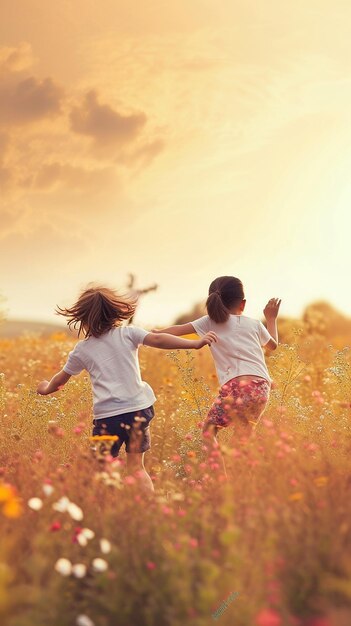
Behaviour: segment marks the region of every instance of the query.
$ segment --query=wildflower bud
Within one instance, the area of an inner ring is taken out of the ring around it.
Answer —
[[[84,614],[82,614],[78,616],[76,620],[76,626],[94,626],[94,622],[86,615]]]
[[[78,564],[74,564],[72,567],[72,571],[73,575],[77,578],[84,578],[86,574],[87,570],[87,569],[86,565],[80,563]]]
[[[67,576],[71,575],[72,571],[72,565],[70,561],[68,559],[64,558],[59,558],[55,565],[55,570],[63,576]]]
[[[28,505],[31,509],[35,511],[39,511],[42,507],[43,506],[43,502],[40,498],[34,497],[28,500]]]
[[[102,553],[104,554],[108,554],[111,550],[111,543],[106,539],[102,538],[101,540],[100,538],[100,548]]]
[[[108,568],[108,564],[104,559],[100,558],[95,558],[92,563],[93,570],[98,573],[100,573],[105,572]]]
[[[69,502],[68,506],[67,507],[67,511],[73,520],[77,521],[81,521],[83,518],[83,512],[80,507],[78,507],[75,503]]]

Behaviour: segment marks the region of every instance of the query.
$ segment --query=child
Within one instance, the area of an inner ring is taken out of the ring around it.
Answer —
[[[83,291],[76,303],[70,308],[58,308],[55,312],[68,318],[68,326],[78,328],[78,338],[82,332],[85,338],[77,343],[69,355],[66,364],[49,382],[45,380],[39,383],[37,392],[42,395],[48,395],[60,389],[72,375],[76,375],[85,369],[90,375],[93,389],[94,407],[94,424],[93,435],[118,435],[118,440],[112,445],[111,454],[117,456],[121,445],[125,442],[127,455],[127,468],[132,473],[136,473],[143,488],[153,491],[153,484],[144,466],[144,454],[150,447],[150,433],[149,424],[154,415],[153,404],[156,398],[152,389],[146,382],[142,381],[138,359],[138,346],[142,344],[148,346],[165,349],[198,349],[217,340],[213,332],[205,333],[201,340],[186,340],[166,334],[154,334],[141,328],[120,325],[123,320],[128,320],[135,312],[136,302],[122,297],[107,287],[93,286]]]
[[[278,345],[277,318],[281,300],[272,297],[263,311],[267,321],[267,328],[259,321],[243,315],[246,302],[242,283],[237,277],[223,276],[215,279],[210,286],[206,306],[208,314],[192,322],[154,331],[170,333],[177,336],[195,333],[201,336],[214,330],[219,339],[218,343],[210,345],[221,387],[218,396],[209,412],[204,425],[204,432],[213,436],[215,443],[218,430],[234,423],[240,431],[250,433],[252,424],[256,424],[265,409],[269,397],[271,381],[265,362],[261,345],[275,351]]]

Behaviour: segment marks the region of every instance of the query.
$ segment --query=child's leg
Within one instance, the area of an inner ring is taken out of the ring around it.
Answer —
[[[144,465],[144,453],[130,452],[127,455],[127,469],[128,473],[134,476],[138,481],[142,489],[147,492],[154,492],[154,487],[150,476],[147,472]]]
[[[218,457],[222,465],[224,475],[228,480],[228,476],[224,459],[220,449],[220,445],[217,438],[218,428],[208,418],[203,427],[203,435],[209,450],[209,458],[213,457],[214,452],[218,453],[219,457]]]

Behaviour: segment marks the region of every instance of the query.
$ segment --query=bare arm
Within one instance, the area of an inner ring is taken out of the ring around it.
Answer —
[[[50,381],[44,380],[40,382],[37,388],[37,393],[41,395],[48,395],[58,390],[67,383],[71,376],[71,375],[67,373],[63,370],[54,375]]]
[[[277,319],[281,302],[281,300],[277,298],[272,298],[267,304],[264,310],[264,314],[267,322],[267,329],[270,334],[272,338],[267,342],[266,347],[272,350],[276,349],[278,345],[278,338]]]
[[[144,341],[144,345],[156,348],[165,349],[199,349],[206,345],[211,345],[212,343],[217,341],[217,337],[215,333],[209,332],[200,339],[196,340],[191,340],[185,339],[161,332],[157,333],[152,333],[146,334]]]
[[[155,329],[151,332],[156,333],[167,333],[172,335],[179,336],[190,334],[192,334],[196,332],[192,324],[193,323],[188,323],[184,324],[171,326],[163,329]]]

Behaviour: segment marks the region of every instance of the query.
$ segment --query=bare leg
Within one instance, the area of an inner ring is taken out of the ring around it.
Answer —
[[[203,428],[203,434],[210,447],[209,457],[215,450],[219,452],[219,458],[222,464],[224,476],[228,481],[228,476],[224,459],[221,453],[220,449],[220,445],[217,439],[217,432],[218,430],[214,424],[207,422]]]
[[[130,452],[132,453],[127,453],[127,471],[136,478],[142,490],[149,493],[154,492],[154,487],[151,478],[147,472],[144,465],[144,453]]]

